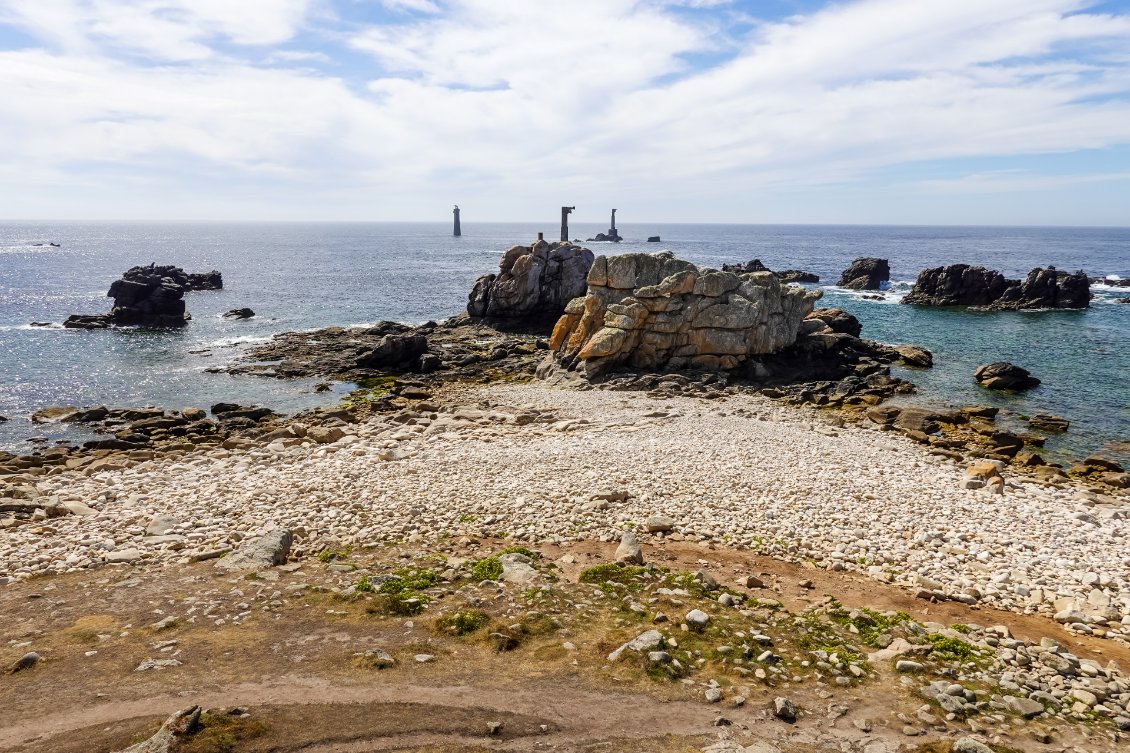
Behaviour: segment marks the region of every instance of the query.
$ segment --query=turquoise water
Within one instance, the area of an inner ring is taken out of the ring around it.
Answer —
[[[313,392],[311,382],[286,382],[205,372],[232,359],[247,345],[282,331],[374,322],[385,318],[418,323],[459,313],[476,276],[495,270],[500,252],[513,243],[531,241],[539,230],[555,238],[555,220],[540,223],[464,224],[462,238],[451,238],[448,223],[237,223],[0,223],[0,414],[12,420],[0,424],[0,447],[24,447],[31,434],[59,435],[65,427],[39,428],[26,419],[33,410],[50,405],[209,405],[216,401],[258,402],[287,412],[337,399]],[[1130,441],[1130,308],[1112,301],[1130,291],[1095,290],[1099,297],[1088,312],[981,313],[902,306],[895,303],[921,268],[960,262],[985,264],[1018,278],[1036,265],[1085,270],[1090,274],[1130,276],[1130,229],[696,225],[627,225],[620,226],[624,244],[590,244],[598,254],[665,248],[694,262],[714,266],[758,257],[772,269],[797,268],[815,272],[830,284],[855,256],[890,258],[893,282],[887,302],[864,301],[857,294],[825,287],[825,305],[842,307],[862,319],[865,336],[887,342],[916,342],[935,351],[936,369],[906,375],[923,388],[913,400],[955,404],[992,403],[1021,413],[1052,412],[1072,420],[1072,431],[1048,443],[1051,454],[1080,454],[1101,448],[1130,460],[1130,452],[1111,443]],[[60,322],[70,314],[108,311],[107,287],[128,267],[152,262],[177,264],[192,272],[219,268],[224,274],[225,290],[187,294],[194,322],[179,332],[82,331],[30,328],[30,321]],[[1027,367],[1045,383],[1025,396],[1000,396],[978,389],[970,378],[976,364],[1005,359]],[[222,321],[220,313],[248,305],[259,315],[250,321]],[[574,236],[585,238],[605,229],[603,223],[573,223]],[[642,242],[655,233],[664,237],[661,245]],[[60,248],[31,244],[58,241]]]

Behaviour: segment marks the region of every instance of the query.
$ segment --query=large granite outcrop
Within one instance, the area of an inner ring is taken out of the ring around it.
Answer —
[[[1053,267],[1033,269],[1024,281],[1006,279],[1000,272],[982,267],[962,264],[922,270],[912,290],[901,301],[906,304],[934,306],[976,306],[993,310],[1049,309],[1080,309],[1090,306],[1090,282],[1083,271],[1071,274],[1057,270]]]
[[[195,274],[174,266],[151,265],[132,267],[112,284],[107,294],[114,302],[111,312],[105,315],[72,315],[62,325],[67,328],[80,329],[103,329],[112,326],[139,326],[168,328],[183,327],[191,318],[183,299],[184,292],[222,289],[222,274],[218,271]]]
[[[821,294],[782,284],[772,273],[762,272],[742,275],[705,268],[675,258],[670,252],[596,257],[588,276],[588,293],[570,301],[553,331],[549,346],[557,363],[592,378],[620,366],[645,370],[677,370],[686,368],[713,371],[735,369],[752,356],[775,353],[794,344],[802,323]]]
[[[469,297],[467,312],[473,318],[490,320],[501,323],[528,324],[551,323],[559,317],[570,300],[585,293],[586,278],[595,256],[590,250],[566,241],[552,243],[540,240],[529,246],[513,246],[501,256],[498,274],[488,274],[477,279]]]
[[[855,290],[880,290],[882,283],[889,282],[890,276],[889,262],[885,259],[875,258],[856,258],[843,273],[837,286]]]

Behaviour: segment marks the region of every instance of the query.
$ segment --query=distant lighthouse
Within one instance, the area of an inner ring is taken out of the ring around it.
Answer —
[[[460,209],[458,205],[455,205],[453,210],[454,220],[454,228],[453,233],[454,237],[461,237],[460,213]]]

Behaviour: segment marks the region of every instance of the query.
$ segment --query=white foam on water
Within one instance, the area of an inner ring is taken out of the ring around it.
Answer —
[[[208,342],[207,345],[214,347],[233,347],[239,345],[263,342],[267,342],[271,340],[271,336],[245,336],[240,336],[221,338]]]
[[[889,289],[877,291],[861,291],[830,285],[825,286],[819,286],[821,290],[829,291],[863,302],[885,305],[898,304],[909,291],[893,291]],[[882,300],[866,297],[869,296],[879,296],[883,296]]]

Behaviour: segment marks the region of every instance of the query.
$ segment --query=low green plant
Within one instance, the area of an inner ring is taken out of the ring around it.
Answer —
[[[471,573],[471,579],[477,582],[485,580],[496,580],[502,575],[503,567],[497,556],[492,556],[478,561],[474,566]]]
[[[989,652],[984,649],[979,648],[963,640],[939,634],[929,634],[926,639],[932,647],[930,654],[930,659],[948,663],[956,663],[977,662],[986,658]]]
[[[617,563],[609,563],[588,568],[582,571],[579,577],[578,582],[598,585],[608,583],[619,583],[625,585],[638,585],[639,578],[647,573],[647,569],[640,566],[625,565]]]
[[[489,615],[479,610],[464,610],[447,615],[436,620],[435,626],[439,631],[459,636],[477,631],[489,623],[490,619]]]
[[[524,546],[513,545],[503,549],[497,554],[500,555],[513,553],[523,555],[532,559],[540,559],[542,555]]]

